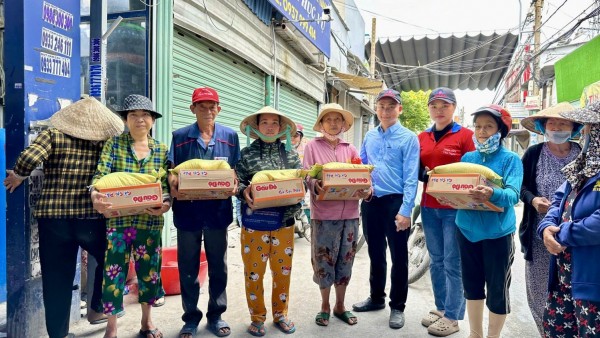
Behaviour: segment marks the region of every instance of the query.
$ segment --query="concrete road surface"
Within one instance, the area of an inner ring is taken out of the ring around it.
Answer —
[[[315,326],[314,319],[320,308],[320,295],[317,285],[311,280],[310,244],[302,238],[296,238],[290,297],[289,317],[295,322],[297,330],[293,337],[432,337],[420,323],[421,319],[434,305],[429,274],[410,286],[406,308],[406,323],[403,329],[393,330],[388,327],[389,309],[365,313],[355,313],[358,317],[358,325],[350,326],[332,316],[328,327]],[[250,337],[246,330],[250,320],[245,298],[243,279],[243,269],[239,241],[239,228],[229,232],[229,250],[228,257],[229,275],[228,292],[229,306],[223,317],[230,325],[232,330],[230,337]],[[524,261],[516,239],[517,251],[512,269],[513,277],[510,292],[512,313],[508,316],[502,337],[539,337],[527,304],[524,277]],[[179,296],[167,296],[165,305],[152,310],[155,325],[161,329],[165,337],[177,337],[179,330],[183,324],[181,320],[181,301]],[[346,305],[350,309],[353,303],[364,300],[369,294],[368,276],[369,272],[369,260],[367,251],[364,247],[356,256],[352,279],[348,287]],[[141,315],[139,306],[132,296],[127,296],[126,315],[118,320],[120,338],[136,337],[140,326]],[[105,324],[89,325],[84,318],[70,328],[77,337],[103,337]],[[273,326],[270,313],[266,322],[267,337],[288,337]],[[469,333],[469,326],[466,319],[460,323],[461,331],[450,336],[454,338],[466,338]],[[197,337],[215,337],[206,328],[206,320],[202,320]],[[204,285],[199,307],[205,312],[207,304],[207,285]],[[265,298],[270,300],[270,280],[265,280]],[[517,211],[520,222],[521,207]]]

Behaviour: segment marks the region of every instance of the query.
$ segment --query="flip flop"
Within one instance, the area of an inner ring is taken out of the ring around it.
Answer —
[[[230,335],[231,331],[231,330],[228,324],[223,320],[219,318],[219,319],[213,321],[209,321],[207,326],[210,331],[218,337],[225,337]],[[224,333],[221,330],[226,328],[228,331]]]
[[[156,300],[152,305],[152,307],[160,307],[164,305],[165,304],[165,300],[164,295],[163,297],[156,299]]]
[[[247,330],[247,332],[253,336],[257,337],[261,337],[265,336],[266,332],[266,330],[264,326],[264,322],[251,322],[250,326]],[[256,328],[256,331],[251,330],[250,327],[252,327]]]
[[[287,318],[283,318],[285,319],[278,321],[274,323],[277,328],[282,332],[286,334],[291,334],[295,332],[296,331],[296,327],[294,325],[292,321]]]
[[[152,335],[152,338],[163,338],[163,335],[161,331],[157,328],[150,330],[141,330],[141,328],[138,334],[140,338],[148,338],[148,335]]]
[[[357,324],[357,317],[350,311],[346,311],[342,313],[337,313],[333,312],[334,316],[339,319],[350,325],[354,325]],[[356,319],[356,321],[351,321],[351,319]]]
[[[183,335],[191,335],[192,338],[195,337],[195,336],[197,332],[197,326],[193,324],[185,324],[179,332],[179,337],[181,337]]]
[[[315,321],[317,325],[322,326],[328,326],[330,317],[330,313],[324,312],[319,312],[316,316]],[[326,321],[327,321],[327,323],[323,322]]]

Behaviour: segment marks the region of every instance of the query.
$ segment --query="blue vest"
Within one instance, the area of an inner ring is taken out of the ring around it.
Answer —
[[[205,228],[220,229],[228,227],[233,220],[232,198],[221,200],[181,201],[174,199],[172,207],[174,224],[178,229],[186,231],[197,231]],[[202,158],[198,141],[200,134],[197,124],[194,123],[188,126],[181,128],[173,132],[172,144],[171,148],[172,152],[171,159],[173,167],[188,160]],[[233,169],[240,158],[240,151],[238,135],[234,130],[219,124],[215,124],[215,130],[213,138],[214,144],[211,157],[206,159],[225,158]]]

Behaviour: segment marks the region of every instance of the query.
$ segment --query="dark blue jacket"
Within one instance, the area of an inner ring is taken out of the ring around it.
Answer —
[[[573,299],[600,302],[600,265],[597,261],[600,257],[600,173],[588,180],[584,186],[574,199],[572,207],[572,221],[562,222],[562,216],[566,199],[573,189],[568,182],[563,183],[555,194],[552,205],[545,217],[540,223],[536,233],[541,237],[545,228],[552,225],[560,226],[560,230],[555,236],[557,241],[563,246],[570,247],[571,251],[572,291]],[[557,283],[556,256],[552,256],[550,265],[549,290],[555,290]]]
[[[232,198],[221,200],[181,201],[174,199],[172,207],[174,224],[178,229],[188,231],[196,231],[205,228],[211,228],[215,229],[226,228],[233,221]],[[174,131],[171,143],[171,151],[169,155],[169,160],[174,166],[191,159],[202,159],[198,139],[201,139],[199,127],[196,122],[187,126]],[[213,138],[208,145],[213,147],[212,156],[203,159],[226,159],[233,169],[240,158],[240,151],[238,135],[233,129],[216,123]]]

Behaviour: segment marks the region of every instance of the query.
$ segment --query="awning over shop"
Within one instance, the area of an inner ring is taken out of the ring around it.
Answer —
[[[352,89],[355,89],[365,93],[366,94],[377,95],[381,91],[383,83],[381,80],[375,80],[367,77],[339,72],[333,71],[334,76],[333,80],[340,80]]]
[[[378,41],[375,48],[377,58],[376,71],[389,87],[401,91],[410,91],[427,90],[442,86],[454,89],[486,89],[493,90],[501,80],[511,60],[517,44],[517,35],[510,33],[486,35],[485,34],[458,36],[413,38],[406,40],[401,39]],[[370,41],[365,47],[366,57],[370,58]]]

